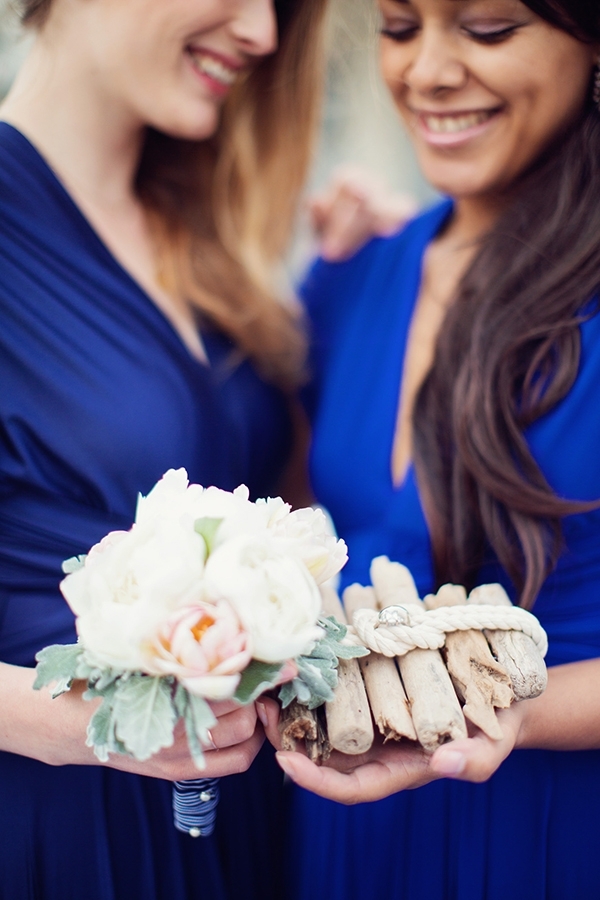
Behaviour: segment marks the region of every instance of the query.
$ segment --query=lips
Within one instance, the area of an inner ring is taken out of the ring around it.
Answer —
[[[221,88],[226,89],[230,87],[235,81],[239,73],[241,66],[227,63],[224,59],[217,56],[202,49],[193,47],[188,47],[188,53],[192,61],[195,70],[202,76]]]
[[[487,131],[501,112],[501,108],[491,108],[470,111],[442,112],[436,112],[425,110],[413,110],[416,120],[416,128],[425,142],[434,147],[458,147],[467,143]]]

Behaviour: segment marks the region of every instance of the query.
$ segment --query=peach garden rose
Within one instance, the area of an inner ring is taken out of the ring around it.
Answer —
[[[163,624],[148,650],[147,671],[152,674],[174,676],[190,693],[215,701],[233,697],[240,680],[240,675],[252,658],[250,637],[243,629],[235,612],[225,600],[212,604],[200,602],[179,609]]]

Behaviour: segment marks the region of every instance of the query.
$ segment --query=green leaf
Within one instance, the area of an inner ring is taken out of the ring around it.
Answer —
[[[72,645],[53,645],[45,648],[36,655],[36,677],[33,687],[36,691],[52,683],[57,683],[52,693],[53,698],[69,690],[77,674],[79,660],[83,653],[83,649],[80,644]]]
[[[104,762],[108,761],[110,752],[115,752],[116,737],[114,731],[113,709],[112,698],[105,697],[102,703],[94,713],[87,727],[87,736],[86,745],[92,747],[96,756],[100,761]],[[85,699],[90,699],[84,695]]]
[[[194,529],[204,540],[208,557],[214,548],[215,538],[223,519],[219,518],[204,517],[195,521],[194,525]]]
[[[95,689],[100,693],[102,693],[120,679],[124,673],[122,670],[107,669],[105,670],[96,670],[88,676],[88,681],[93,684]]]
[[[116,737],[135,758],[141,761],[146,760],[161,749],[173,745],[173,731],[177,717],[171,694],[171,685],[166,679],[159,677],[152,677],[136,673],[127,678],[121,678],[116,683],[113,711]]]
[[[246,705],[255,701],[260,695],[274,686],[283,667],[283,663],[270,664],[256,660],[252,660],[242,674],[240,682],[234,696],[237,701],[243,705]]]
[[[84,567],[87,555],[78,555],[80,556],[73,557],[64,561],[61,566],[63,573],[67,575],[75,572]]]
[[[339,622],[333,617],[319,618],[318,623],[325,633],[315,645],[310,653],[295,660],[298,667],[298,676],[291,682],[281,687],[279,694],[279,699],[285,709],[294,699],[311,709],[315,709],[324,703],[332,700],[338,679],[337,671],[340,659],[348,659],[368,655],[369,651],[363,647],[343,644],[348,631],[348,627]]]
[[[186,689],[178,682],[175,693],[174,700],[175,707],[177,714],[180,718],[184,718],[186,714],[188,703],[188,699],[189,695]]]
[[[283,709],[287,708],[297,697],[297,690],[294,684],[295,678],[292,682],[288,682],[282,685],[279,692],[279,700]]]
[[[183,689],[186,696],[184,711],[184,720],[189,749],[193,759],[198,769],[204,769],[206,765],[202,744],[210,745],[211,741],[209,731],[217,722],[215,717],[208,703],[202,698],[190,693]],[[177,704],[182,705],[181,696]]]
[[[279,694],[279,699],[283,708],[287,708],[295,699],[301,704],[307,706],[310,704],[313,695],[307,685],[303,682],[301,678],[296,678],[281,687]]]
[[[314,709],[333,699],[333,691],[337,684],[337,662],[333,663],[327,660],[315,660],[301,657],[296,660],[298,667],[298,675],[290,684],[283,685],[279,693],[279,698],[284,708],[288,706],[295,699],[301,704],[306,706],[310,709]]]
[[[95,687],[90,687],[83,695],[83,700],[91,700],[101,696],[103,702],[94,713],[88,725],[86,745],[92,747],[97,758],[103,762],[108,761],[109,753],[117,753],[123,755],[131,755],[125,746],[117,737],[115,733],[114,708],[114,698],[118,684],[114,682],[102,691],[98,691]]]
[[[334,652],[337,658],[346,659],[364,657],[370,652],[367,648],[360,646],[347,645],[342,643],[346,637],[348,630],[347,626],[339,622],[333,617],[319,618],[318,624],[324,629],[325,633],[324,637],[317,643],[310,656],[317,655],[324,652],[326,648],[330,651]]]

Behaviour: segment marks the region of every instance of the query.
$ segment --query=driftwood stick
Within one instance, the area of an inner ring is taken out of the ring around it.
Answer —
[[[419,742],[429,752],[433,752],[446,741],[468,737],[466,722],[440,651],[416,649],[398,658],[398,665],[410,705],[412,719]],[[381,609],[394,605],[408,607],[421,604],[412,576],[407,568],[397,563],[391,563],[387,557],[380,557],[372,561],[371,576],[378,604]]]
[[[365,684],[373,718],[384,738],[384,742],[406,738],[417,741],[416,731],[413,724],[405,691],[395,661],[380,654],[371,652],[369,656],[359,658],[359,664]],[[374,588],[352,585],[345,590],[343,598],[347,617],[351,620],[355,611],[359,609],[377,609]]]
[[[546,689],[548,678],[547,667],[533,639],[521,632],[514,631],[486,630],[484,633],[497,660],[507,672],[511,680],[516,701],[539,696]],[[499,584],[487,584],[476,587],[469,596],[467,603],[487,603],[493,605],[512,606],[511,602],[503,587]]]
[[[279,723],[279,728],[282,741],[282,749],[288,751],[295,751],[297,742],[309,740],[313,742],[317,742],[317,714],[294,700],[289,706],[282,710]]]
[[[374,740],[374,732],[368,700],[359,664],[357,659],[339,660],[338,683],[333,701],[325,704],[328,740],[332,748],[348,755],[359,755],[369,750]],[[323,612],[327,615],[334,615],[341,623],[347,621],[342,605],[335,591],[327,587],[321,589],[323,600]]]
[[[485,637],[481,631],[473,629],[447,634],[445,652],[447,667],[459,697],[464,703],[463,714],[493,740],[500,740],[503,735],[495,713],[495,708],[508,708],[514,698],[509,676],[506,671],[494,658]],[[464,605],[467,599],[465,588],[457,585],[443,585],[436,595],[429,595],[425,600],[426,607],[432,609],[449,606]]]
[[[282,710],[280,718],[279,727],[283,750],[296,751],[298,742],[303,743],[308,757],[314,762],[320,763],[326,761],[331,754],[331,750],[322,718],[318,710],[311,710],[294,700],[288,707]]]
[[[324,708],[319,708],[313,712],[316,718],[316,739],[308,738],[305,741],[305,746],[308,757],[314,762],[318,763],[322,763],[327,761],[331,755],[332,749],[328,736]]]

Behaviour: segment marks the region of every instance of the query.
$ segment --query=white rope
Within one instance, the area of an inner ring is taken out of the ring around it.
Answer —
[[[402,656],[414,649],[438,649],[444,646],[446,634],[457,631],[474,630],[497,630],[522,632],[533,639],[542,657],[546,655],[548,644],[546,633],[536,618],[526,610],[514,606],[508,607],[483,604],[472,604],[441,607],[430,610],[411,604],[406,607],[389,607],[381,613],[368,609],[357,610],[353,617],[353,630],[364,646],[373,651],[388,657]]]

